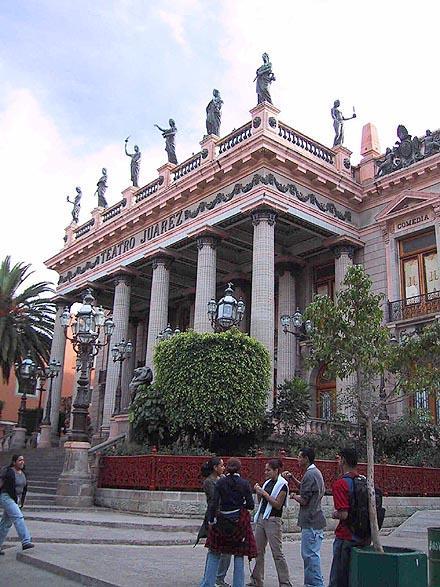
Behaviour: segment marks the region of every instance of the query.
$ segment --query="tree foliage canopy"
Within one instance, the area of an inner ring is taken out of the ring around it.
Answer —
[[[164,414],[172,433],[195,435],[199,438],[205,438],[213,433],[232,434],[245,434],[253,431],[263,424],[270,381],[270,360],[268,352],[261,343],[235,329],[219,334],[186,332],[159,343],[156,348],[154,359],[156,376],[155,385],[162,396],[164,404]]]
[[[276,403],[272,411],[272,417],[279,426],[279,432],[288,440],[294,437],[299,427],[305,423],[310,411],[311,396],[309,386],[306,381],[299,377],[294,377],[291,381],[286,380],[283,384],[278,386]]]
[[[11,260],[8,255],[0,265],[0,367],[4,381],[8,382],[13,364],[19,364],[29,352],[33,359],[42,366],[48,362],[53,332],[55,308],[54,304],[45,296],[54,291],[49,283],[41,282],[26,286],[23,284],[31,276],[30,265],[18,263],[11,267]]]

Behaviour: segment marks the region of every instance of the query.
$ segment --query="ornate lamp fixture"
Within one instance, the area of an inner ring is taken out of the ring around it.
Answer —
[[[41,423],[44,425],[50,425],[51,423],[50,417],[52,401],[52,393],[53,381],[59,374],[61,370],[61,363],[55,360],[51,360],[49,364],[43,372],[46,379],[50,379],[49,389],[46,404],[45,411],[43,419]]]
[[[283,330],[283,332],[287,334],[291,334],[298,338],[305,338],[310,335],[313,330],[313,325],[311,320],[304,321],[304,317],[297,307],[296,312],[292,315],[282,315],[280,319]],[[289,330],[289,326],[293,326],[294,330]]]
[[[222,332],[227,330],[233,326],[237,326],[242,321],[245,311],[245,304],[241,297],[238,301],[233,295],[234,292],[232,283],[228,283],[226,288],[224,297],[218,302],[213,298],[208,303],[208,314],[210,318],[212,326],[215,332]]]
[[[30,353],[28,353],[27,357],[23,360],[18,369],[19,374],[21,397],[20,406],[18,412],[18,428],[25,428],[25,423],[24,418],[26,410],[27,392],[31,384],[35,379],[37,372],[37,366],[31,357]]]
[[[70,441],[88,442],[87,423],[88,408],[90,403],[89,388],[90,368],[94,358],[102,347],[108,345],[114,328],[114,322],[109,316],[106,320],[103,307],[95,308],[95,300],[91,289],[86,289],[83,296],[83,304],[72,318],[69,307],[65,308],[60,319],[66,338],[71,341],[75,352],[78,356],[76,369],[80,372],[77,385],[77,391],[72,410],[72,427],[68,437]],[[97,342],[102,328],[104,329],[105,339],[104,343]],[[72,336],[68,336],[68,326],[71,326]]]
[[[114,346],[111,351],[112,352],[113,362],[119,362],[118,382],[115,394],[115,402],[114,407],[113,416],[117,415],[121,413],[122,382],[122,367],[123,363],[126,359],[130,357],[133,351],[133,346],[131,341],[125,341],[123,338],[119,343]]]
[[[174,336],[180,334],[181,330],[177,327],[173,330],[170,324],[168,324],[167,328],[163,331],[159,332],[157,339],[160,342],[164,340],[168,340]]]

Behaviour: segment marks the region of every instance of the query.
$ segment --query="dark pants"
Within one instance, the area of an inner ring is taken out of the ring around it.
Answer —
[[[333,545],[333,557],[330,575],[329,587],[349,587],[349,579],[350,567],[351,551],[354,546],[356,546],[356,542],[344,540],[337,538],[335,538]]]

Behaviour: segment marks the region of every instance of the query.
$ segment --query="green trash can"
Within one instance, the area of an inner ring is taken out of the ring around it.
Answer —
[[[374,551],[372,547],[360,548],[353,548],[351,557],[350,570],[350,587],[427,587],[427,557],[425,553],[408,548],[392,547],[385,546],[383,554]]]
[[[428,530],[428,548],[429,566],[429,587],[440,587],[440,527],[430,527]]]

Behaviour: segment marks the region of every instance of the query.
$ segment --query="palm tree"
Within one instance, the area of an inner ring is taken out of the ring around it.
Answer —
[[[25,358],[29,353],[37,364],[43,367],[48,362],[49,358],[54,325],[55,305],[46,297],[41,297],[55,292],[49,282],[41,282],[28,286],[23,286],[24,281],[34,272],[30,270],[30,265],[18,263],[11,267],[11,259],[8,255],[1,263],[0,268],[0,367],[4,383],[9,381],[11,370]]]

